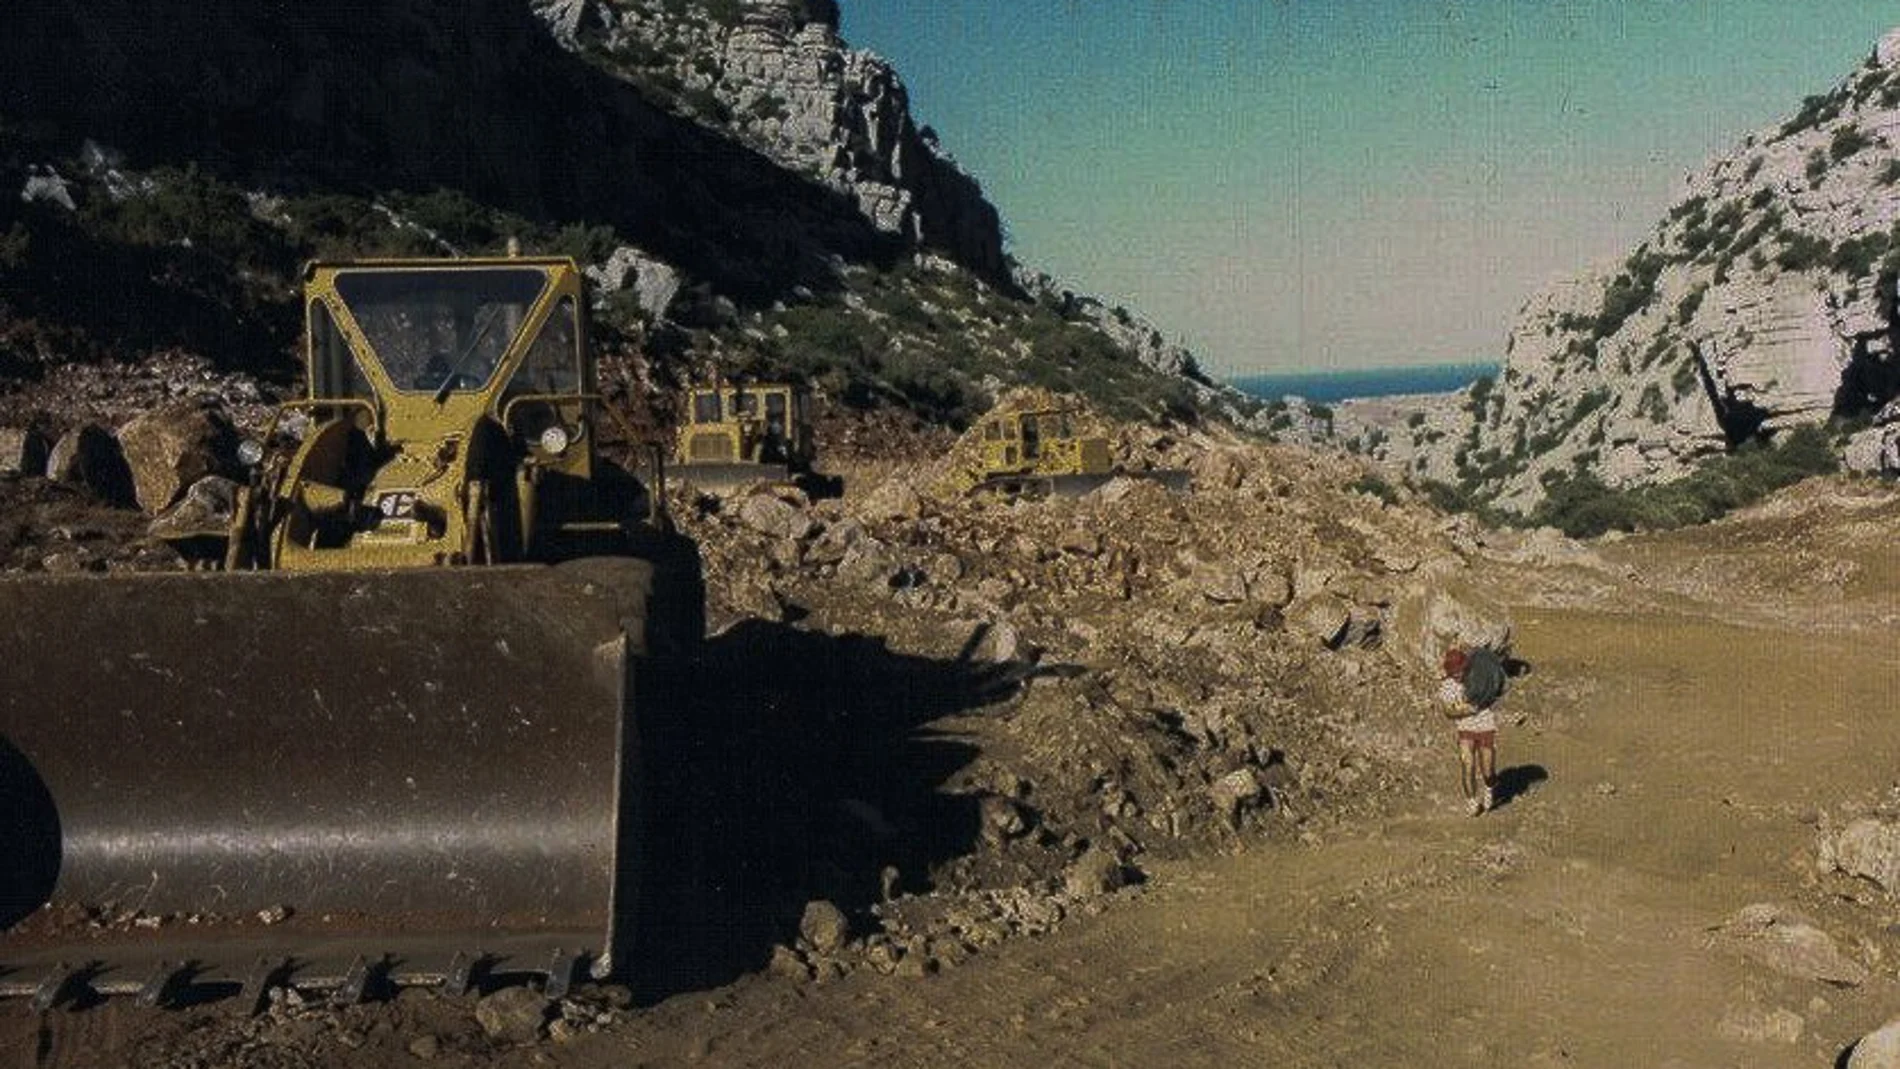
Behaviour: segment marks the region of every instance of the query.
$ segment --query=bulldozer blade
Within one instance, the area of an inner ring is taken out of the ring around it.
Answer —
[[[1100,488],[1119,478],[1135,479],[1155,482],[1172,492],[1183,492],[1188,489],[1191,474],[1184,470],[1157,470],[1095,474],[1057,475],[1049,477],[1049,492],[1058,497],[1080,497]]]
[[[1082,497],[1120,478],[1136,479],[1155,482],[1172,492],[1185,492],[1190,486],[1191,474],[1184,470],[1157,470],[1148,471],[1081,474],[1030,474],[993,476],[975,485],[970,493],[998,494],[1013,498],[1037,498],[1049,496],[1067,498]]]
[[[0,579],[0,857],[0,994],[34,994],[67,963],[87,963],[93,991],[151,994],[181,980],[251,987],[279,974],[298,986],[352,988],[360,982],[441,983],[474,960],[491,972],[545,974],[548,962],[581,956],[600,977],[620,952],[635,850],[630,827],[636,755],[629,685],[651,573],[643,561],[585,561],[559,566],[322,574],[226,573]]]
[[[791,484],[795,480],[788,465],[733,462],[729,463],[696,463],[673,466],[667,470],[672,478],[708,492],[728,491],[755,484],[772,485]]]

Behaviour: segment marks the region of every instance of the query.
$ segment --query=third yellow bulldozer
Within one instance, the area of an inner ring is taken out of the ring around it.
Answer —
[[[1084,432],[1081,411],[1072,407],[1004,408],[985,415],[976,427],[977,449],[974,462],[954,473],[949,490],[960,493],[1000,493],[1013,496],[1078,496],[1096,488],[1121,475],[1158,481],[1171,490],[1183,490],[1190,480],[1186,471],[1159,470],[1125,471],[1114,463],[1108,438]]]

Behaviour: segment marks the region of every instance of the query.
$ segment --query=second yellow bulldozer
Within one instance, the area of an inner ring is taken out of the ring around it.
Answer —
[[[11,578],[0,582],[0,812],[0,928],[0,994],[30,995],[41,1007],[109,992],[166,1002],[219,985],[255,1000],[284,983],[359,996],[372,985],[432,983],[465,989],[484,971],[540,974],[556,992],[583,973],[605,977],[624,959],[638,844],[636,693],[690,655],[704,624],[698,553],[667,524],[658,488],[604,456],[580,270],[567,258],[500,258],[315,263],[304,276],[306,394],[281,406],[267,436],[241,450],[252,474],[226,535],[225,571],[114,577]]]
[[[705,489],[722,489],[752,483],[792,483],[811,476],[815,455],[810,392],[803,386],[787,383],[717,384],[690,390],[685,413],[674,442],[673,469],[681,479]]]

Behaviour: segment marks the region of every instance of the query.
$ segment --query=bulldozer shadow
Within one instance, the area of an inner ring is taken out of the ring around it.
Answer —
[[[856,918],[887,893],[926,890],[933,866],[971,851],[980,836],[975,800],[939,790],[978,753],[972,744],[931,731],[932,720],[1009,699],[1026,678],[1018,666],[902,654],[870,636],[818,634],[751,619],[708,641],[696,666],[641,687],[642,869],[628,978],[642,1002],[725,983],[768,964],[774,944],[793,944],[805,903],[825,898]]]
[[[50,896],[59,872],[62,854],[61,826],[58,813],[46,784],[25,756],[7,739],[0,737],[0,860],[0,932],[9,929],[40,907]]]

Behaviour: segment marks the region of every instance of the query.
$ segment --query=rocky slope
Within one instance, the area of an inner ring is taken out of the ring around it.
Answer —
[[[1864,65],[1776,127],[1759,131],[1690,179],[1679,202],[1627,259],[1549,288],[1527,301],[1508,337],[1503,373],[1450,404],[1435,403],[1343,428],[1361,447],[1417,476],[1462,485],[1509,508],[1522,509],[1540,500],[1551,481],[1586,471],[1614,488],[1679,479],[1705,458],[1792,427],[1845,419],[1863,428],[1846,448],[1850,465],[1865,471],[1900,466],[1892,401],[1900,391],[1895,280],[1900,258],[1900,41],[1899,33],[1887,36]]]
[[[297,265],[307,257],[498,252],[511,238],[530,251],[570,253],[591,267],[605,347],[623,356],[643,406],[665,410],[673,387],[709,371],[811,380],[829,400],[857,409],[896,405],[927,421],[964,421],[1011,381],[1085,390],[1126,413],[1158,418],[1247,417],[1253,406],[1206,381],[1189,355],[1130,312],[1070,294],[1004,256],[998,212],[910,113],[902,81],[888,64],[839,40],[834,5],[780,0],[408,1],[369,9],[220,3],[165,14],[124,1],[85,6],[29,0],[9,10],[10,34],[0,44],[0,184],[20,191],[0,204],[0,392],[7,422],[32,421],[53,437],[71,429],[72,391],[49,386],[70,364],[138,364],[161,352],[201,359],[275,394],[293,381]],[[109,428],[139,412],[129,403],[101,416]]]

